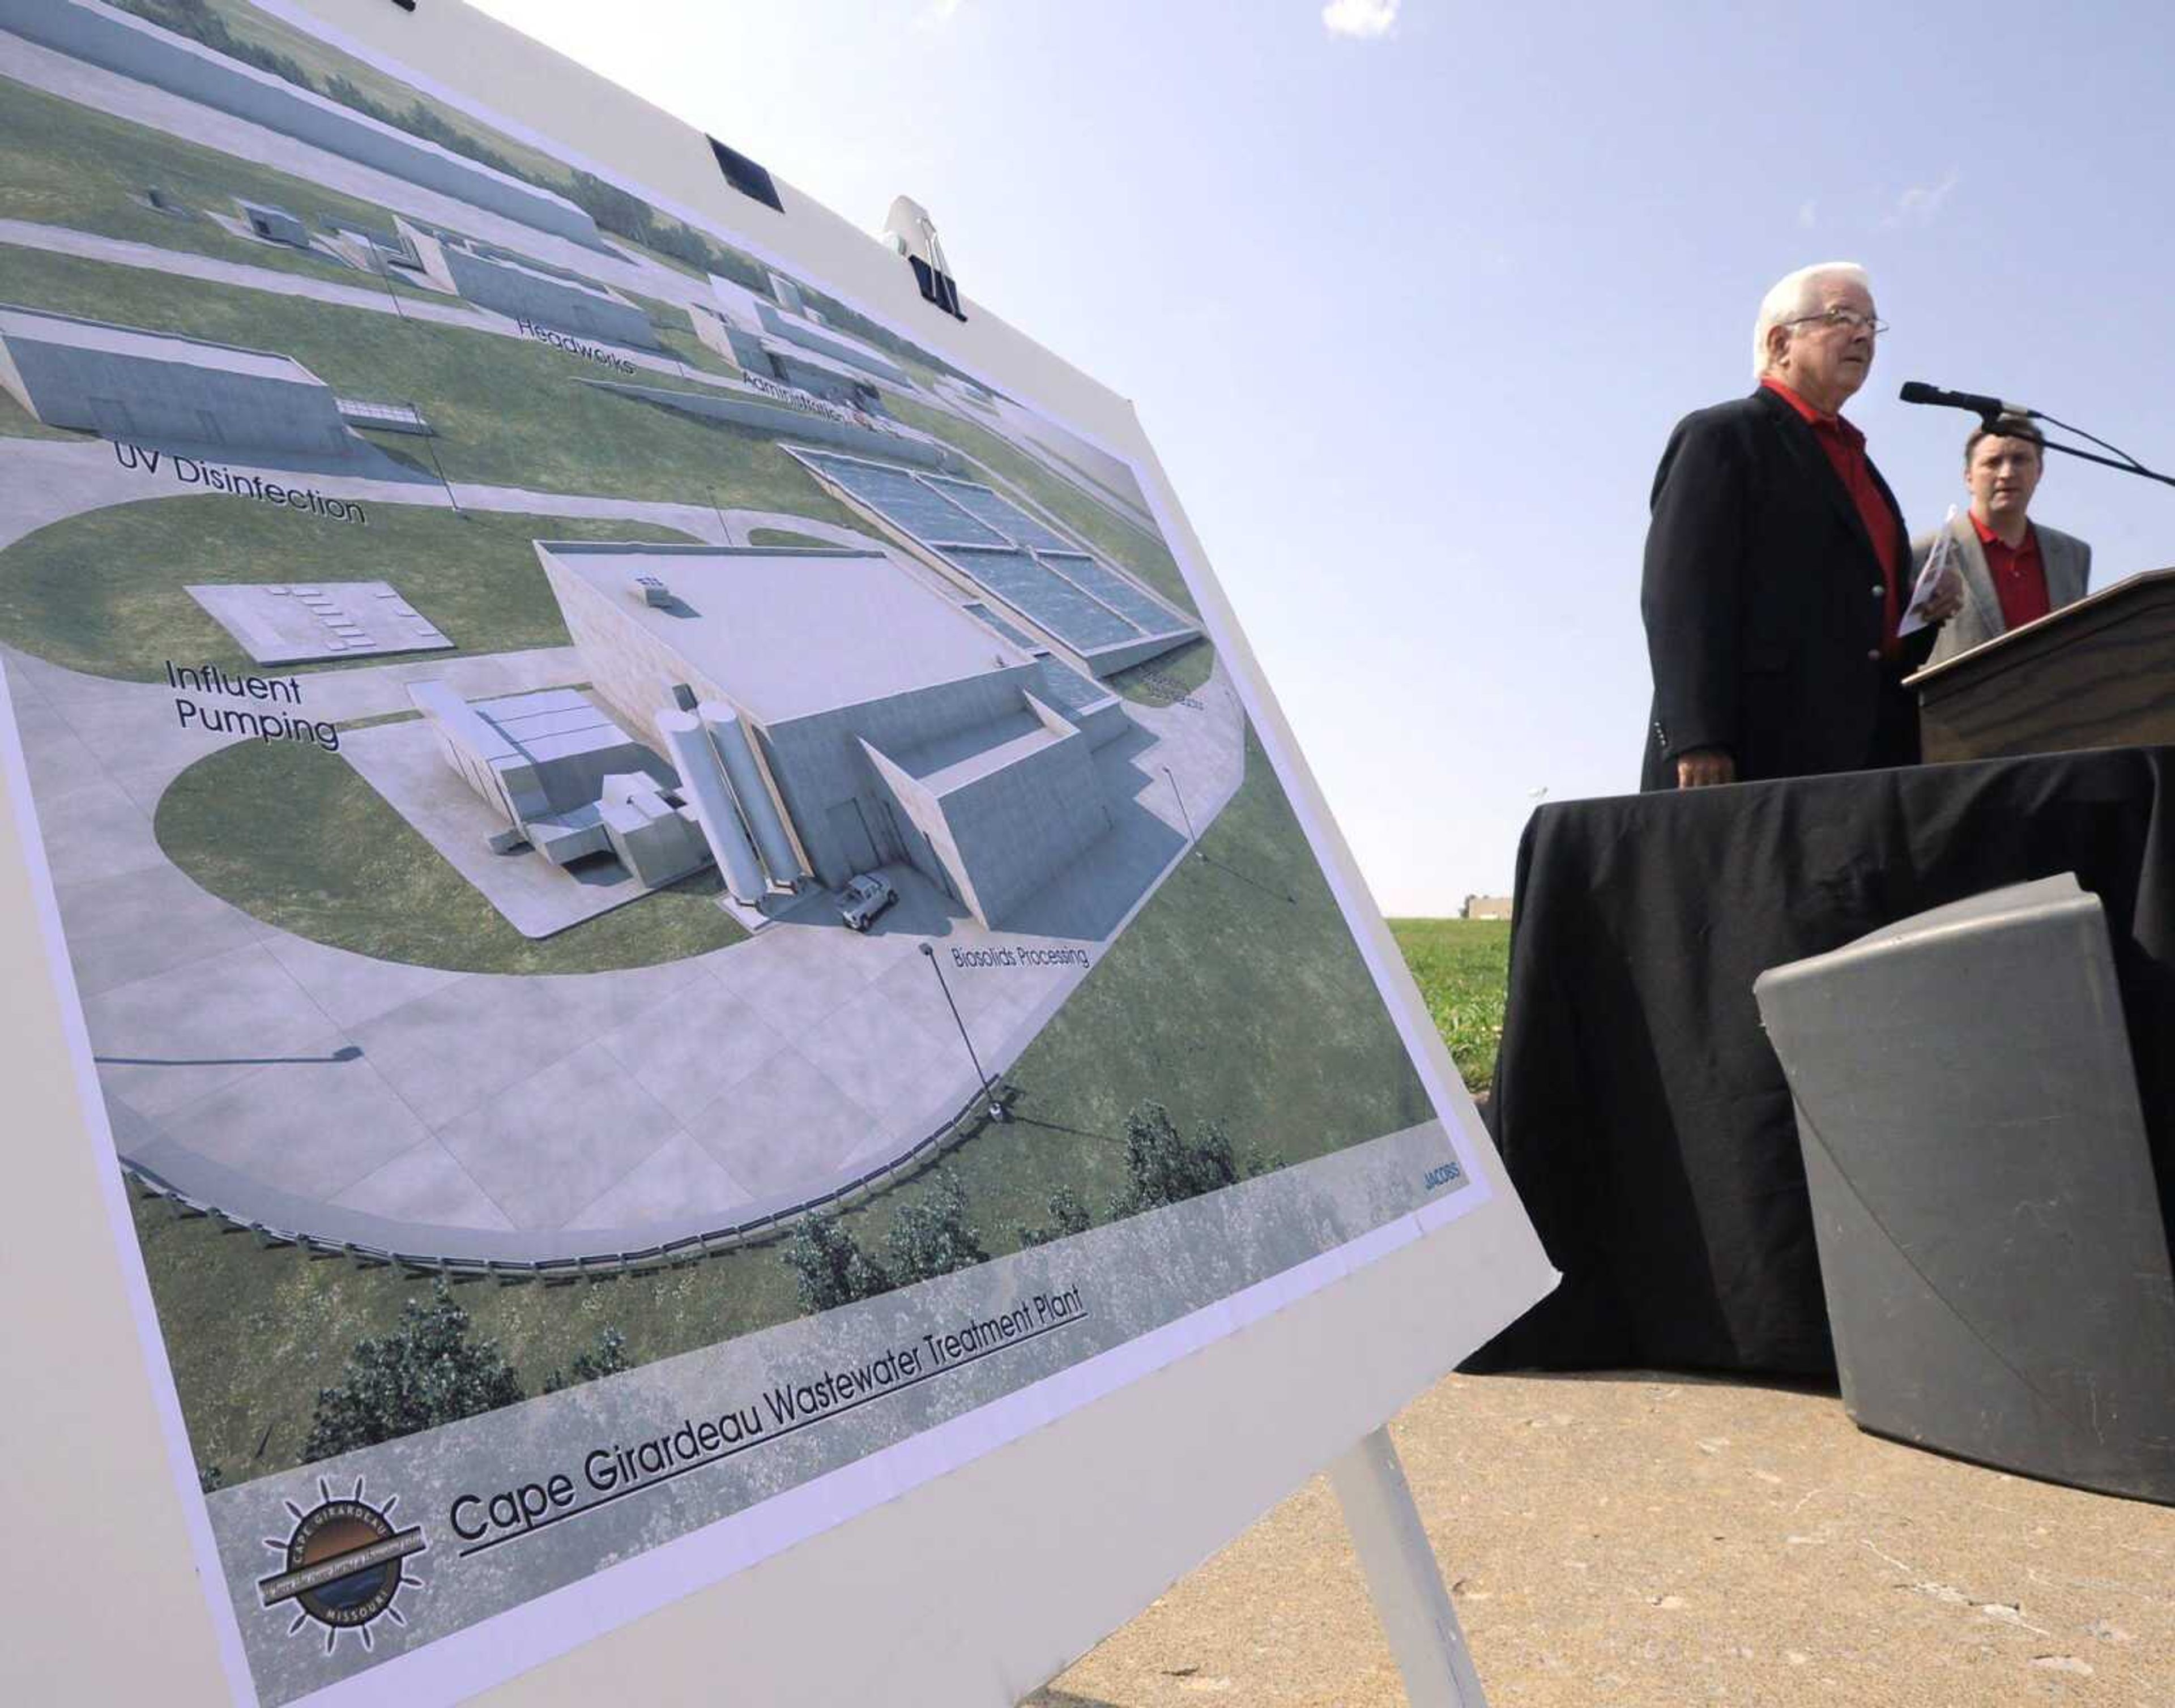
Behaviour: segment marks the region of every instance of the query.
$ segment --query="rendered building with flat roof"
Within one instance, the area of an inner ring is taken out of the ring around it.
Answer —
[[[311,371],[286,355],[0,303],[0,388],[45,424],[133,441],[176,441],[193,445],[345,453],[355,448],[333,391]]]
[[[804,320],[794,318],[759,297],[753,303],[764,331],[813,353],[906,389],[915,384],[912,374],[894,360],[859,339],[829,328],[819,330]]]
[[[292,213],[274,205],[259,203],[237,198],[236,205],[254,234],[261,239],[303,249],[310,248],[310,236],[306,224]]]
[[[709,862],[710,855],[692,813],[657,773],[656,757],[576,689],[557,689],[469,702],[440,680],[410,683],[409,697],[430,724],[448,766],[507,821],[502,837],[509,848],[524,841],[556,866],[610,854],[646,887],[667,883]]]
[[[869,414],[883,413],[881,393],[868,374],[810,349],[789,348],[751,328],[730,312],[690,304],[690,320],[699,339],[726,357],[746,375],[758,382],[784,386],[828,403]]]
[[[538,325],[607,342],[646,349],[659,347],[656,331],[644,311],[609,288],[513,255],[494,247],[426,228],[403,219],[396,220],[401,236],[416,255],[419,269],[433,283],[478,306]]]
[[[787,886],[810,874],[828,887],[888,863],[910,864],[986,924],[995,925],[1093,844],[1110,827],[1086,731],[1053,705],[1040,664],[878,552],[539,541],[536,550],[595,691],[630,727],[659,731],[693,807],[717,824],[720,868],[744,865],[743,838],[758,851],[770,883]]]

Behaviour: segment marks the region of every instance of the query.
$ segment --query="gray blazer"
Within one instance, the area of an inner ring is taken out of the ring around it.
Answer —
[[[2005,623],[1985,554],[1968,513],[1959,513],[1950,528],[1957,545],[1956,561],[1964,581],[1964,603],[1958,612],[1942,626],[1928,664],[1939,664],[2005,632]],[[2051,610],[2082,599],[2089,582],[2091,549],[2087,542],[2036,522],[2032,523],[2047,581]],[[1912,585],[1924,565],[1938,534],[1938,529],[1912,540]]]

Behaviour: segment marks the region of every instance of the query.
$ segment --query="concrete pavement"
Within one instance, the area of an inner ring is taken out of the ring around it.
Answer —
[[[1831,1391],[1630,1373],[1446,1379],[1402,1413],[1391,1429],[1493,1708],[1793,1708],[1808,1702],[1889,1708],[2163,1708],[2175,1703],[2175,1511],[1992,1472],[1858,1433]],[[1315,1479],[1033,1698],[1030,1708],[1182,1708],[1215,1700],[1259,1708],[1392,1708],[1406,1700],[1326,1479]]]

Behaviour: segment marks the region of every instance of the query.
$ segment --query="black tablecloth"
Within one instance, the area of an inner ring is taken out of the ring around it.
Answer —
[[[1825,777],[1549,805],[1530,821],[1519,854],[1506,1017],[1489,1120],[1509,1171],[1564,1282],[1559,1291],[1474,1358],[1468,1369],[1674,1367],[1820,1375],[1834,1369],[1806,1187],[1787,1085],[1760,1024],[1751,987],[1761,970],[1837,947],[1882,924],[1998,887],[2069,870],[2104,904],[2165,1213],[2175,1204],[2175,748],[2130,748]]]

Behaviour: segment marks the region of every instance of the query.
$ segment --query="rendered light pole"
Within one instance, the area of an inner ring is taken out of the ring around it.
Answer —
[[[1196,858],[1205,858],[1197,848],[1198,837],[1193,827],[1180,789],[1169,767],[1162,767],[1167,779],[1170,784],[1185,827],[1189,843],[1196,844]]]
[[[984,1071],[957,1006],[952,996],[932,946],[925,941],[918,946],[935,973],[985,1098],[987,1111],[992,1120],[1001,1123],[1009,1120],[1009,1113],[999,1099],[991,1082]]]

